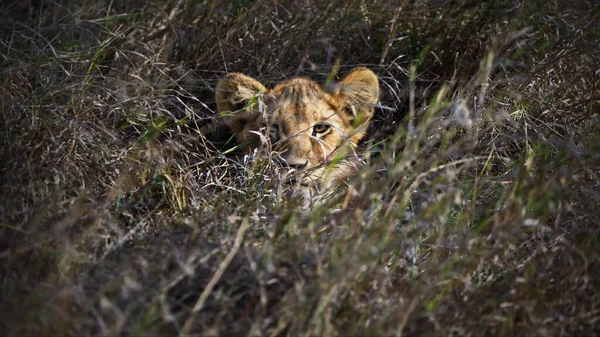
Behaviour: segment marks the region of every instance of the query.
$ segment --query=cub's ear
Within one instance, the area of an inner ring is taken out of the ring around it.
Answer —
[[[247,112],[243,112],[239,111],[249,104],[250,100],[255,97],[257,93],[266,93],[266,88],[259,82],[252,78],[240,73],[230,73],[220,80],[215,90],[215,96],[218,113],[225,113],[230,114],[224,120],[225,124],[236,134],[240,133],[243,129],[249,118],[254,118]]]
[[[334,97],[338,98],[344,107],[344,111],[349,114],[353,122],[353,126],[358,127],[368,122],[372,116],[374,110],[373,106],[379,99],[379,86],[377,76],[370,70],[364,67],[356,67],[338,83],[334,92]]]
[[[215,90],[215,95],[218,112],[234,112],[240,110],[259,92],[264,93],[265,87],[259,82],[252,78],[240,73],[230,73],[220,80]]]

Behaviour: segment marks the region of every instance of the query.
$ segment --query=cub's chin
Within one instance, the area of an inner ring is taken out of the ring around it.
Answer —
[[[286,172],[287,176],[284,177],[284,198],[287,200],[295,199],[300,202],[305,207],[312,206],[324,200],[329,196],[336,193],[339,189],[346,190],[348,186],[348,179],[358,173],[358,168],[356,163],[344,160],[334,165],[322,165],[318,167],[308,168],[301,170],[290,169]]]

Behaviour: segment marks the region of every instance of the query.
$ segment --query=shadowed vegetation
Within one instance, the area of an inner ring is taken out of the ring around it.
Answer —
[[[600,335],[600,231],[598,213],[600,206],[600,8],[595,1],[390,1],[91,1],[56,0],[0,3],[0,141],[1,192],[0,199],[0,335],[272,335],[440,335]],[[214,87],[225,73],[242,72],[269,85],[293,76],[306,76],[326,85],[356,66],[366,66],[378,74],[382,93],[367,137],[359,146],[365,166],[349,183],[359,196],[352,198],[344,186],[310,208],[292,195],[267,145],[247,155],[232,155],[236,148],[215,107]]]

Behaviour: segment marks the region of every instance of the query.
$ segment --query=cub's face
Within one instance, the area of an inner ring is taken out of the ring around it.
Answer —
[[[348,162],[343,162],[330,169],[323,165],[335,158],[340,158],[355,146],[364,135],[373,111],[373,104],[377,102],[379,94],[379,87],[376,75],[366,68],[357,68],[352,71],[330,91],[325,91],[313,81],[305,78],[295,78],[279,83],[270,89],[255,80],[240,73],[232,73],[223,78],[216,87],[216,98],[218,111],[226,114],[225,123],[231,130],[239,143],[246,147],[255,147],[261,145],[261,134],[265,135],[283,160],[291,167],[307,173],[306,178],[307,182],[329,183],[344,179],[352,170]]]

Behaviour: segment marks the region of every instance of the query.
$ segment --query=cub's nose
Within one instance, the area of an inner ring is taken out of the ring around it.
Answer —
[[[280,158],[284,165],[286,165],[291,168],[298,170],[304,169],[307,165],[308,161],[300,158],[281,156]]]

